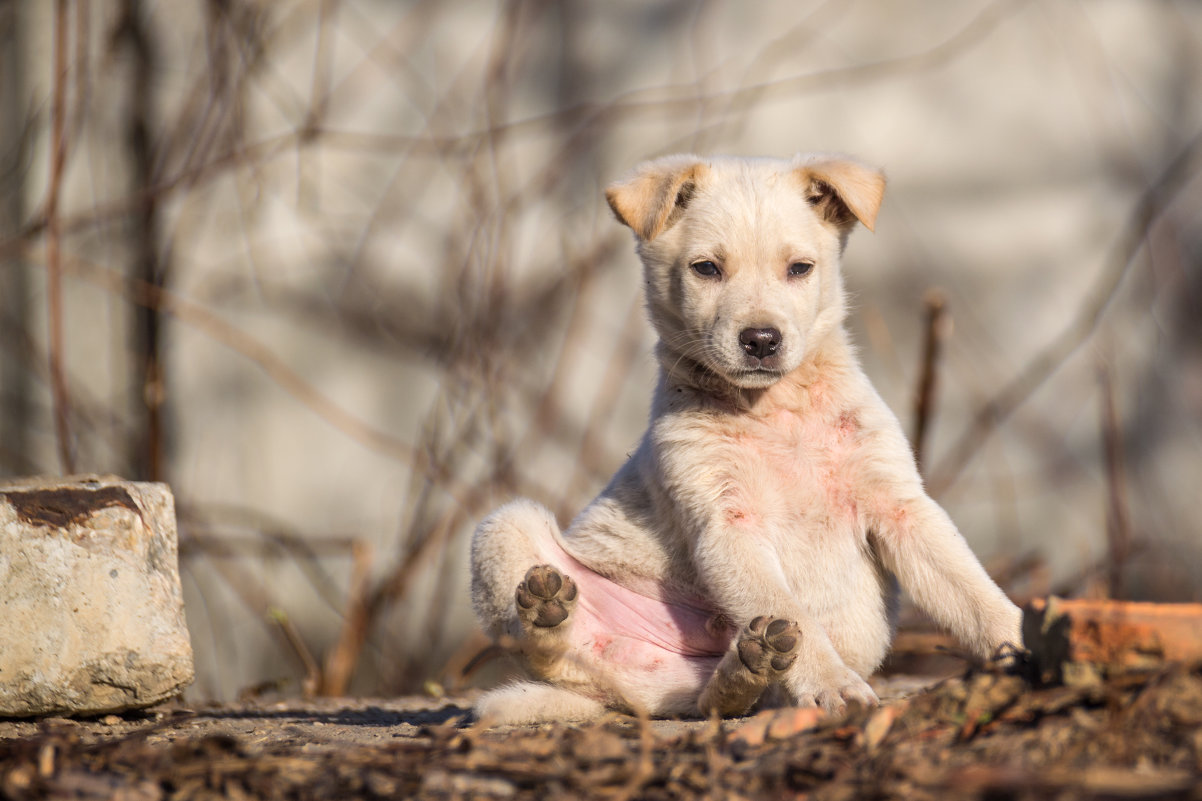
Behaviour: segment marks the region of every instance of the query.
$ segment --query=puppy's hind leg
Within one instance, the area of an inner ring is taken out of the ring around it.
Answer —
[[[471,583],[473,606],[482,628],[494,639],[510,637],[534,674],[540,678],[555,679],[562,662],[578,590],[571,578],[545,562],[561,551],[556,541],[557,525],[548,510],[534,502],[522,500],[501,507],[480,523],[473,537],[471,552]]]
[[[576,605],[578,590],[573,580],[549,564],[531,566],[514,593],[521,633],[517,643],[530,668],[539,676],[550,679],[557,678],[562,672],[571,614]]]
[[[480,723],[485,726],[530,724],[548,721],[579,721],[595,719],[604,712],[604,705],[599,701],[564,688],[537,682],[517,682],[486,693],[475,703],[475,712]]]

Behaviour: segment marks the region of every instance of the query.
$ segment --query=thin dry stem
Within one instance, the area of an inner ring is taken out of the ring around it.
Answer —
[[[66,111],[68,27],[68,0],[56,0],[54,23],[54,64],[49,184],[44,216],[46,223],[46,257],[49,370],[52,392],[56,438],[61,469],[67,474],[76,472],[70,426],[70,399],[64,373],[64,335],[61,258],[60,253],[62,232],[60,228],[59,201],[67,150],[64,134]]]
[[[920,375],[915,397],[913,445],[915,459],[921,473],[923,469],[929,430],[934,414],[938,367],[943,342],[950,333],[950,319],[946,310],[946,297],[941,290],[933,289],[928,291],[923,300],[925,312],[925,332]]]
[[[371,621],[368,615],[368,597],[370,572],[373,561],[373,550],[369,544],[357,541],[353,545],[351,577],[341,631],[338,640],[326,656],[317,694],[328,696],[346,695],[357,662],[362,643],[366,638]]]
[[[1111,368],[1106,363],[1100,363],[1098,369],[1101,399],[1101,434],[1103,446],[1107,491],[1106,524],[1108,549],[1107,570],[1107,590],[1110,598],[1121,599],[1125,597],[1124,573],[1131,554],[1131,533],[1127,484],[1124,466],[1124,453],[1122,429],[1116,401]]]

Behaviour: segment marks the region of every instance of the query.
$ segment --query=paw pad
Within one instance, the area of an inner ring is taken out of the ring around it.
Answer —
[[[527,613],[522,616],[532,625],[541,628],[552,628],[562,623],[569,615],[578,593],[576,585],[571,578],[558,572],[555,568],[549,565],[540,565],[531,568],[517,588],[515,595],[516,604]]]
[[[796,659],[798,646],[800,642],[800,630],[796,623],[786,619],[761,616],[753,619],[740,637],[737,648],[740,659],[747,668],[756,674],[775,673],[782,672],[790,667]]]

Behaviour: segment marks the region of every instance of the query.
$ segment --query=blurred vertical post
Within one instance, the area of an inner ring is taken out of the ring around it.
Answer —
[[[163,288],[168,282],[168,261],[159,255],[159,208],[153,189],[154,142],[152,135],[153,118],[151,77],[156,67],[153,39],[147,26],[142,0],[122,0],[122,13],[115,40],[128,50],[128,116],[126,122],[126,145],[130,165],[133,195],[138,198],[130,228],[134,279],[144,290],[139,293],[150,299],[156,295],[144,291],[150,287]],[[155,481],[164,480],[164,407],[166,399],[166,379],[163,361],[163,320],[152,302],[134,308],[133,388],[135,405],[140,411],[139,436],[134,438],[129,461],[137,478]]]
[[[30,338],[30,275],[18,248],[13,248],[0,262],[0,329],[8,345],[0,353],[0,439],[3,449],[0,456],[16,472],[32,465],[30,433],[32,421],[32,376],[18,351]],[[27,167],[25,95],[22,77],[24,73],[20,4],[12,2],[0,2],[0,239],[8,240],[20,231],[24,216],[24,190]]]

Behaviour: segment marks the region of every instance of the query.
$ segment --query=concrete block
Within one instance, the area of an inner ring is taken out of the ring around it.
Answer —
[[[0,484],[0,715],[95,714],[148,706],[180,693],[194,678],[191,643],[185,621],[178,567],[174,498],[166,484],[129,482],[110,476],[77,476],[63,479],[28,479]]]

